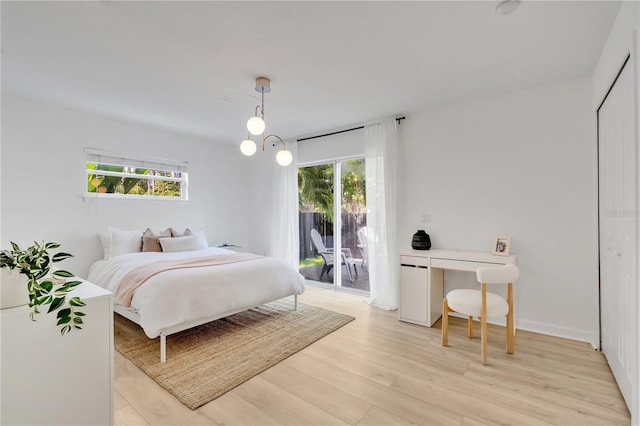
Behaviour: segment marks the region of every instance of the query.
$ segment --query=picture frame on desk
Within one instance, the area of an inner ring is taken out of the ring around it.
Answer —
[[[493,255],[509,256],[509,254],[511,243],[511,236],[499,236],[495,238],[493,245],[492,252]]]

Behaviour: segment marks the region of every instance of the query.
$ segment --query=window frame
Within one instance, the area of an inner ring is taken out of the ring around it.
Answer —
[[[86,147],[85,152],[84,196],[88,198],[121,199],[156,200],[188,201],[188,163],[183,161],[128,155],[119,155],[109,151]],[[180,183],[180,197],[168,196],[137,194],[108,193],[90,192],[87,181],[89,175],[111,176],[145,180],[150,181],[164,181]],[[86,166],[90,163],[129,168],[141,168],[181,174],[179,178],[167,176],[145,175],[127,172],[119,172],[103,170],[90,169]]]

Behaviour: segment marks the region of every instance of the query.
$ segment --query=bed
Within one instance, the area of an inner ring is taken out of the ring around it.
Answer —
[[[177,252],[138,252],[123,254],[95,262],[90,268],[88,280],[116,294],[114,311],[141,326],[148,338],[160,337],[160,362],[166,362],[166,336],[273,301],[290,296],[295,298],[294,310],[297,308],[297,295],[304,292],[304,278],[294,268],[282,261],[273,258],[233,252],[224,248],[210,247],[197,250]],[[136,273],[140,276],[139,271],[164,264],[171,264],[173,269],[155,269],[132,291],[130,286],[126,291],[122,290]],[[193,262],[197,266],[184,266]]]

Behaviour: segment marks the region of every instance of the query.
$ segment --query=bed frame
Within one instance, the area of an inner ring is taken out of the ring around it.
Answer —
[[[169,335],[195,327],[222,318],[250,309],[254,308],[255,306],[228,311],[224,313],[199,320],[184,323],[169,327],[161,330],[160,335],[160,360],[162,363],[166,362],[166,337]],[[113,311],[139,325],[140,325],[140,318],[137,312],[126,308],[121,305],[114,303],[113,307]],[[298,299],[298,295],[294,293],[294,310],[297,310]]]

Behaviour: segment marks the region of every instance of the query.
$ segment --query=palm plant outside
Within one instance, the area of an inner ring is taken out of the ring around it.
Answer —
[[[329,222],[334,222],[333,198],[334,186],[334,168],[332,163],[313,166],[298,168],[299,211],[304,212],[316,212],[325,214]],[[359,159],[342,162],[342,199],[341,212],[346,213],[364,213],[366,209],[366,189],[364,159]]]

